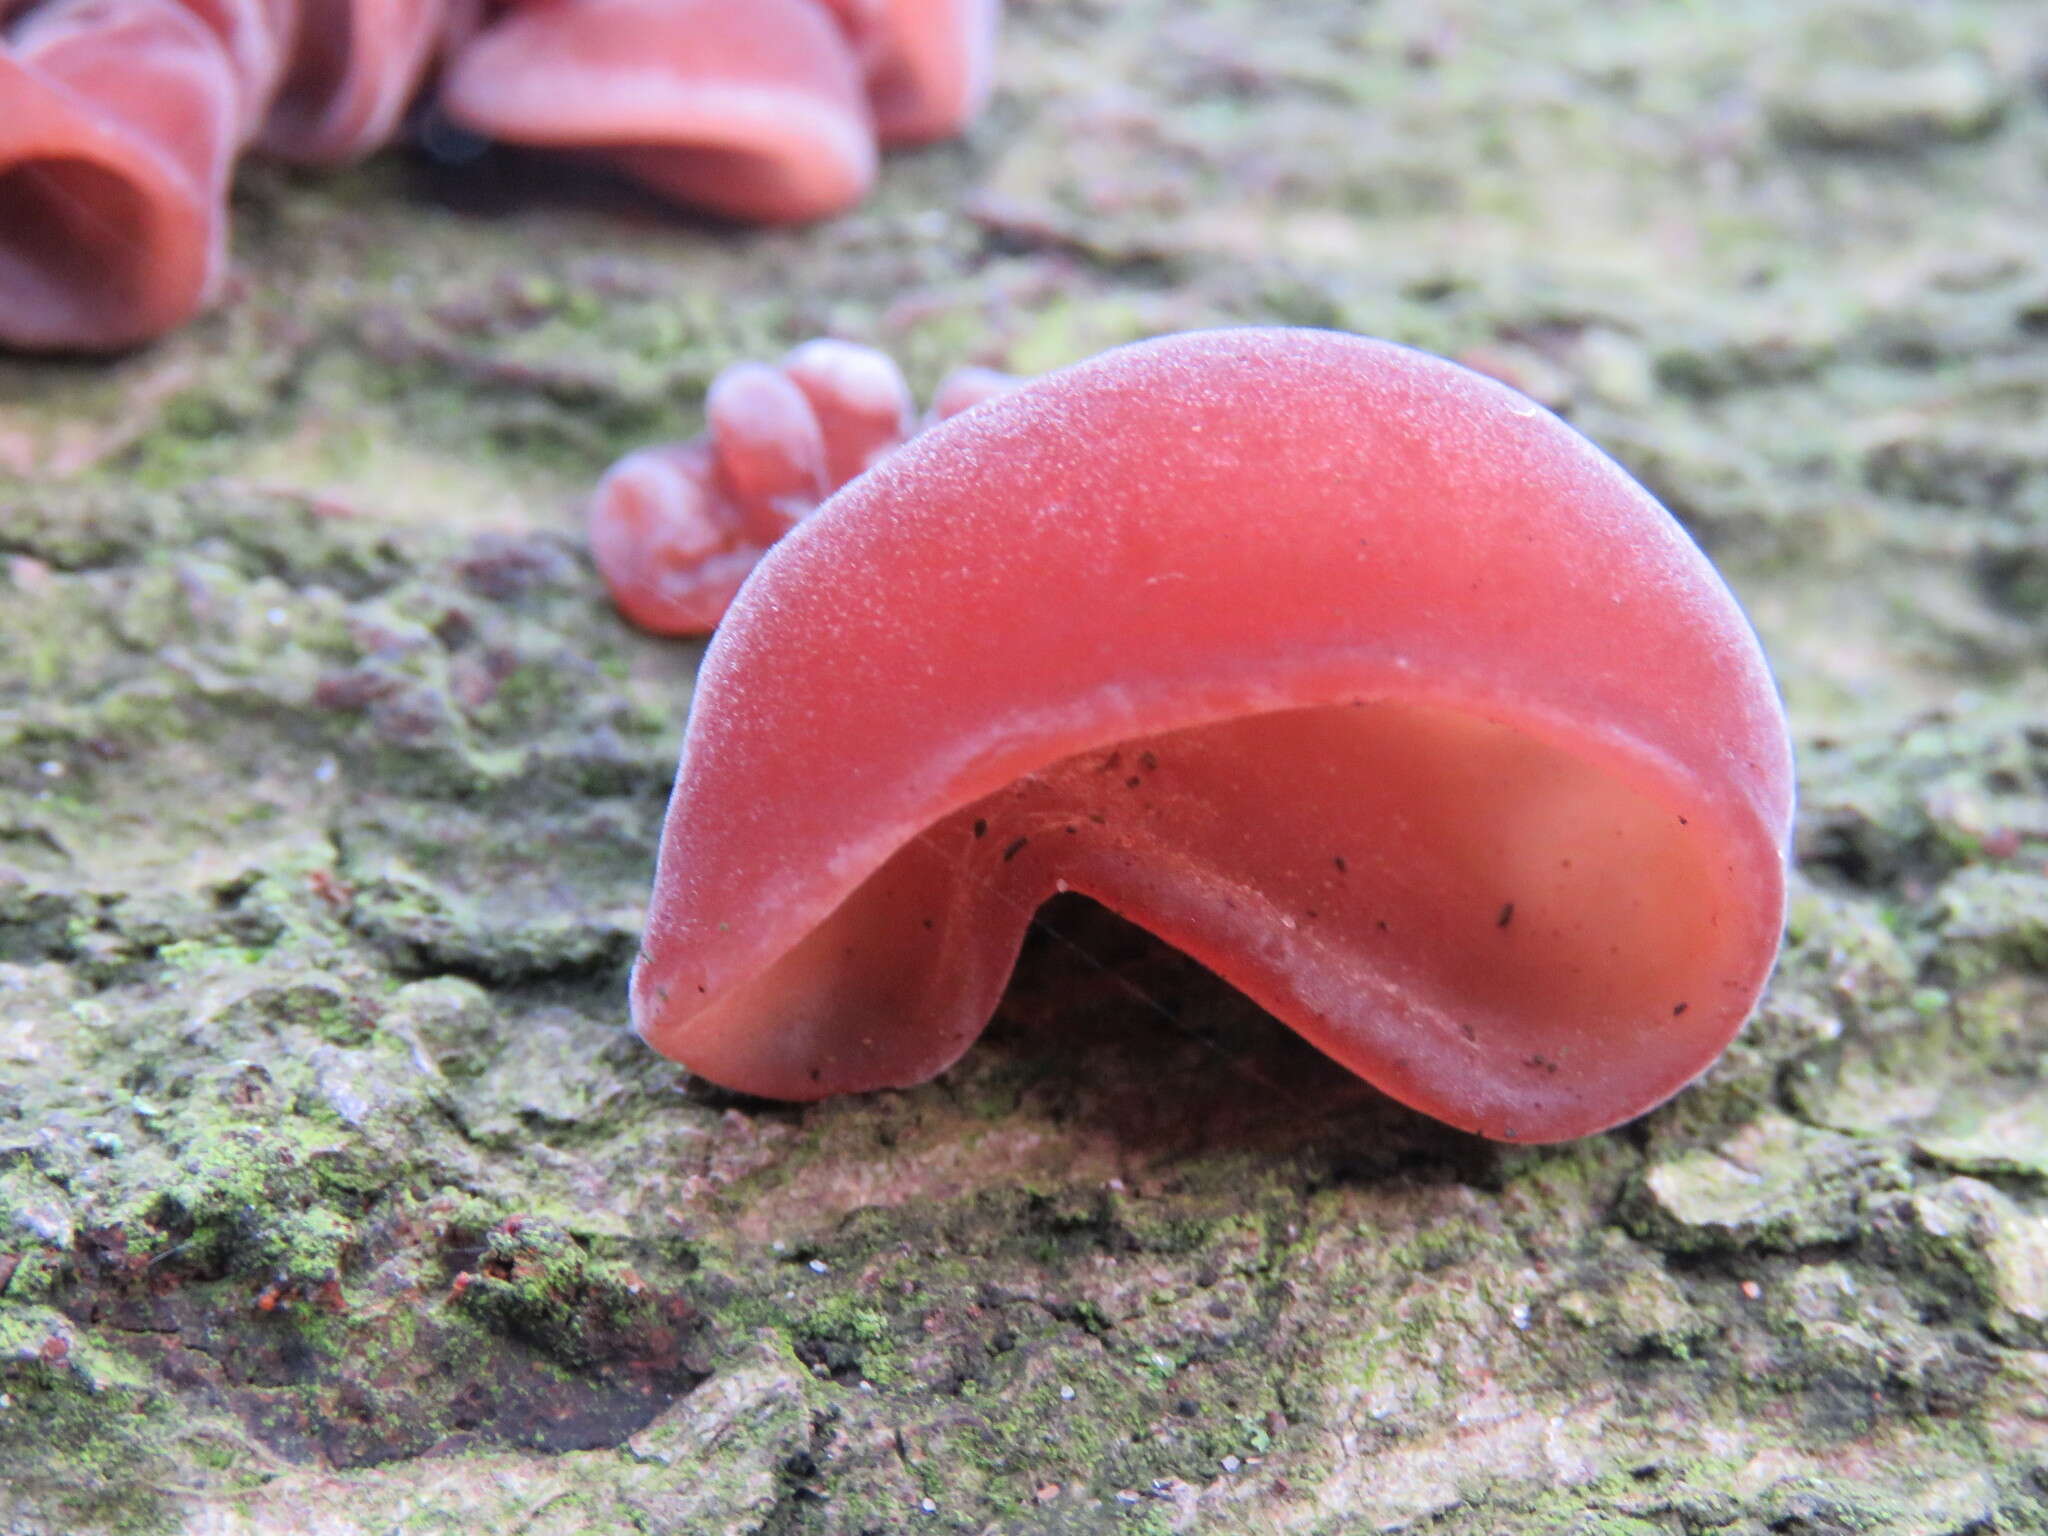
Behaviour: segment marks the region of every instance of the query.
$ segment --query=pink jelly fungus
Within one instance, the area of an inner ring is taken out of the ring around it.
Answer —
[[[957,1060],[990,1018],[1035,908],[1057,890],[1081,891],[1181,947],[1358,1075],[1429,1115],[1491,1137],[1537,1142],[1593,1132],[1653,1107],[1710,1064],[1750,1013],[1779,947],[1793,775],[1784,717],[1754,634],[1714,569],[1653,497],[1571,428],[1515,391],[1441,359],[1385,343],[1316,331],[1240,329],[1135,344],[996,396],[915,438],[836,494],[759,562],[710,646],[697,684],[631,996],[635,1027],[655,1047],[728,1088],[787,1100],[918,1083]]]
[[[595,152],[664,195],[738,218],[775,223],[816,218],[851,207],[873,182],[879,144],[911,143],[957,131],[986,98],[996,0],[381,0],[0,0],[0,346],[109,351],[152,338],[190,318],[221,285],[231,161],[246,146],[305,164],[334,164],[362,157],[391,139],[438,54],[448,53],[443,103],[454,120],[504,140]]]
[[[868,191],[876,170],[876,145],[856,60],[831,15],[814,0],[549,0],[521,7],[471,41],[452,62],[441,100],[452,119],[480,134],[521,145],[597,151],[668,197],[738,218],[769,223],[814,218],[850,207]]]
[[[182,7],[206,25],[219,41],[233,72],[237,96],[238,140],[245,141],[256,133],[279,88],[298,35],[300,0],[180,0]]]
[[[878,0],[867,28],[864,54],[869,95],[881,144],[889,147],[930,142],[959,134],[984,106],[992,85],[993,45],[999,12],[999,0]]]
[[[0,345],[106,351],[146,341],[188,320],[217,289],[224,262],[228,183],[234,157],[255,136],[273,153],[324,163],[356,157],[383,143],[418,84],[445,13],[443,0],[51,0],[22,10],[7,28],[0,58],[0,304]]]
[[[831,339],[815,339],[794,349],[783,361],[780,368],[799,389],[816,416],[827,449],[825,471],[828,485],[835,489],[866,470],[876,460],[895,448],[914,430],[914,403],[903,375],[891,359],[874,349]]]
[[[387,142],[396,131],[443,37],[449,10],[447,0],[300,0],[298,43],[262,135],[261,148],[278,157],[309,164],[340,164],[359,159]]]
[[[0,281],[0,342],[39,348],[127,346],[184,322],[205,302],[220,279],[225,249],[225,190],[243,113],[235,67],[206,23],[172,0],[55,0],[12,24],[0,59]]]
[[[531,146],[595,152],[665,196],[735,218],[759,222],[797,222],[839,213],[859,201],[873,182],[879,144],[919,142],[957,132],[985,100],[997,7],[989,0],[579,0],[534,0],[485,30],[456,54],[443,89],[443,104],[453,120],[488,137]]]
[[[739,362],[719,374],[706,398],[706,434],[699,440],[635,451],[608,471],[591,498],[587,519],[594,559],[619,608],[634,624],[661,634],[696,634],[711,631],[760,557],[832,492],[900,444],[915,426],[910,391],[894,362],[877,350],[835,340],[814,340],[795,349],[777,365]]]
[[[980,403],[1017,387],[1023,381],[1014,375],[981,366],[968,366],[956,369],[943,378],[933,394],[930,414],[934,421],[946,420]]]
[[[483,135],[530,146],[594,152],[667,198],[754,222],[801,222],[839,213],[859,201],[873,181],[879,147],[926,142],[961,131],[988,98],[999,0],[529,0],[455,53],[442,100],[452,119]]]

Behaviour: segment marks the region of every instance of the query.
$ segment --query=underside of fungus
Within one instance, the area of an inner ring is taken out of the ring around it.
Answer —
[[[521,7],[469,45],[452,64],[443,103],[456,122],[492,138],[541,147],[598,151],[642,181],[680,201],[750,221],[779,222],[815,218],[856,204],[872,184],[878,149],[856,58],[832,16],[813,0],[551,0]]]
[[[28,346],[121,347],[181,323],[202,303],[218,279],[224,254],[224,189],[241,127],[237,78],[216,37],[192,14],[166,0],[57,0],[14,25],[0,64],[0,284],[0,339]]]
[[[912,440],[839,492],[760,561],[710,648],[693,705],[633,995],[635,1024],[649,1041],[711,1079],[748,1092],[793,1099],[923,1081],[959,1057],[992,1013],[1035,907],[1061,889],[1087,894],[1180,946],[1365,1079],[1451,1124],[1501,1138],[1548,1140],[1611,1126],[1661,1101],[1710,1062],[1748,1015],[1778,947],[1791,776],[1783,716],[1752,632],[1717,575],[1661,507],[1582,437],[1514,391],[1425,354],[1332,333],[1238,330],[1138,344],[1008,392]]]

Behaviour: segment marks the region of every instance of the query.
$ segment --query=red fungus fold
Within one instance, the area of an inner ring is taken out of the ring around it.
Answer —
[[[609,470],[592,497],[587,516],[594,559],[618,606],[634,624],[661,634],[706,634],[718,623],[739,586],[764,553],[831,493],[899,444],[912,428],[910,392],[894,362],[875,349],[820,339],[800,346],[777,366],[741,362],[721,372],[706,397],[706,436],[690,442],[635,451]]]
[[[341,164],[360,158],[390,140],[430,63],[448,22],[449,0],[300,0],[297,45],[262,132],[262,149],[281,158],[317,165]]]
[[[0,340],[33,347],[121,348],[180,324],[198,309],[218,280],[224,253],[226,181],[240,134],[241,100],[235,70],[213,31],[173,0],[56,0],[14,24],[0,56]]]
[[[991,1016],[1034,908],[1058,889],[1087,893],[1197,957],[1343,1064],[1419,1110],[1492,1137],[1540,1141],[1591,1132],[1647,1110],[1704,1069],[1750,1013],[1779,945],[1792,778],[1784,719],[1755,637],[1714,569],[1649,494],[1577,433],[1515,391],[1425,353],[1328,332],[1245,329],[1136,344],[1014,389],[922,434],[842,490],[760,561],[708,651],[688,726],[632,999],[636,1028],[656,1047],[729,1088],[790,1100],[919,1082],[955,1061]]]
[[[933,421],[943,421],[1018,386],[1022,381],[1018,376],[981,366],[965,366],[954,370],[942,379],[933,394],[930,414]]]
[[[985,104],[992,82],[993,45],[999,9],[998,0],[871,0],[864,33],[868,88],[880,140],[886,147],[926,143],[960,133]]]
[[[833,17],[815,0],[545,0],[518,8],[468,43],[452,61],[441,99],[451,118],[496,140],[554,148],[595,150],[665,195],[733,217],[769,223],[809,219],[849,208],[867,192],[876,171],[876,143],[856,61]]]
[[[819,338],[800,345],[784,358],[780,367],[805,398],[816,417],[826,449],[825,475],[828,488],[837,489],[896,447],[914,431],[914,402],[900,369],[879,350],[833,339]]]
[[[508,141],[596,152],[665,195],[737,218],[773,222],[813,219],[851,207],[873,182],[879,142],[909,142],[956,131],[985,98],[996,0],[368,0],[0,0],[0,345],[107,350],[149,339],[189,318],[217,286],[225,242],[227,178],[234,154],[250,143],[286,159],[326,165],[360,158],[390,139],[438,53],[449,52],[444,104],[454,120]]]
[[[910,391],[894,361],[875,349],[832,339],[815,339],[796,348],[777,367],[745,362],[722,371],[706,397],[707,434],[700,439],[634,451],[608,471],[591,498],[586,517],[596,564],[621,611],[636,625],[660,634],[701,634],[713,630],[758,559],[826,496],[887,456],[919,427]],[[1016,377],[984,368],[961,368],[940,383],[930,417],[941,421],[1018,384]]]
[[[150,339],[190,319],[216,288],[224,259],[228,182],[234,156],[259,131],[271,152],[321,163],[353,158],[383,143],[415,90],[442,28],[446,0],[46,0],[11,23],[0,55],[0,342],[34,348],[115,349]]]
[[[299,0],[180,0],[181,5],[214,33],[228,57],[237,85],[238,141],[253,137],[279,86],[298,35]]]

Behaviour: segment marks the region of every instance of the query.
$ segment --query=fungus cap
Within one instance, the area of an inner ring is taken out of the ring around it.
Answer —
[[[960,133],[984,106],[992,87],[994,42],[1001,0],[879,0],[868,23],[868,90],[882,144],[893,147],[931,142]]]
[[[239,139],[246,141],[256,133],[289,64],[297,35],[300,10],[299,0],[178,0],[182,7],[206,24],[224,48],[237,80]]]
[[[719,622],[741,583],[763,554],[826,496],[895,447],[914,427],[909,389],[894,361],[874,349],[828,338],[798,346],[778,366],[744,361],[722,370],[706,396],[706,432],[700,439],[634,451],[610,468],[592,495],[585,515],[595,563],[621,611],[638,626],[664,634],[706,634]]]
[[[448,16],[448,0],[301,0],[292,55],[262,133],[262,148],[284,159],[328,166],[355,160],[382,146],[394,133],[441,41]]]
[[[1126,347],[992,398],[922,435],[837,494],[760,562],[709,649],[693,702],[632,997],[636,1028],[655,1046],[729,1088],[790,1099],[919,1082],[956,1060],[992,1013],[1034,907],[1059,888],[1085,893],[1177,944],[1361,1076],[1435,1117],[1490,1136],[1539,1141],[1595,1131],[1650,1108],[1707,1066],[1749,1014],[1779,945],[1792,778],[1783,714],[1754,634],[1715,571],[1661,506],[1583,437],[1512,389],[1424,353],[1326,331],[1247,330],[1189,334]]]
[[[843,485],[893,450],[915,429],[915,410],[908,384],[894,361],[876,349],[832,338],[818,338],[799,345],[782,360],[781,370],[803,394],[816,417],[826,453],[825,480],[830,489]]]
[[[0,343],[35,348],[116,348],[142,341],[187,319],[208,298],[223,268],[225,241],[224,189],[239,131],[241,100],[233,65],[209,27],[172,0],[54,0],[13,24],[0,58],[0,227]]]
[[[1018,376],[981,366],[968,365],[954,369],[940,381],[933,394],[929,416],[932,421],[944,421],[988,399],[1007,392],[1023,381]]]
[[[546,0],[518,8],[467,42],[451,61],[441,97],[450,117],[478,134],[536,147],[596,150],[658,191],[729,216],[766,222],[799,221],[842,211],[864,196],[877,170],[874,131],[853,55],[831,16],[813,0]]]

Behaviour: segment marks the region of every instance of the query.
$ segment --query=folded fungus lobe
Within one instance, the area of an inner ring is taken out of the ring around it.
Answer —
[[[492,138],[539,147],[595,151],[666,196],[739,219],[774,223],[818,218],[850,207],[867,193],[876,172],[877,142],[855,56],[832,15],[814,0],[546,0],[521,6],[470,42],[453,60],[442,92],[445,109],[461,125]]]
[[[1081,891],[1178,945],[1366,1080],[1450,1124],[1498,1138],[1545,1141],[1595,1131],[1651,1108],[1706,1067],[1751,1011],[1779,946],[1793,777],[1784,716],[1754,634],[1713,567],[1651,496],[1575,431],[1513,390],[1427,354],[1332,332],[1238,329],[1131,345],[1000,394],[908,441],[836,493],[759,561],[708,649],[686,734],[631,1004],[640,1034],[712,1081],[789,1100],[924,1081],[960,1057],[993,1011],[1035,907],[1057,890]]]
[[[241,103],[233,64],[203,20],[171,0],[55,0],[12,25],[0,52],[0,342],[33,347],[121,348],[180,324],[204,303],[219,280],[225,256],[226,186],[240,131]]]
[[[235,158],[253,140],[287,158],[328,163],[365,155],[390,136],[425,71],[445,18],[446,0],[42,0],[11,20],[0,10],[0,344],[41,349],[112,350],[148,340],[191,319],[217,289],[225,263],[229,181]]]
[[[591,497],[586,517],[594,560],[618,607],[636,626],[663,634],[708,634],[721,619],[742,581],[765,552],[826,497],[898,447],[916,428],[909,388],[895,362],[874,348],[819,338],[796,348],[777,365],[741,362],[721,371],[706,396],[706,432],[698,439],[633,451],[608,470]],[[940,384],[933,415],[940,420],[1014,384],[1014,379],[985,369],[962,369]]]
[[[986,99],[999,0],[0,0],[0,346],[110,351],[148,340],[190,319],[222,285],[231,166],[246,147],[309,165],[357,160],[391,140],[439,59],[441,109],[470,130],[517,143],[598,156],[665,197],[743,220],[791,223],[849,209],[872,185],[880,148],[957,133]]]
[[[961,131],[987,98],[998,0],[524,0],[452,57],[442,101],[451,118],[473,131],[515,144],[594,153],[666,197],[730,217],[766,223],[802,222],[842,212],[864,197],[876,174],[878,149],[942,138]]]

